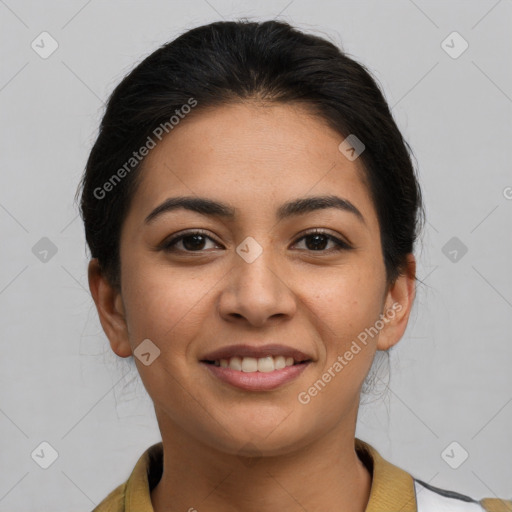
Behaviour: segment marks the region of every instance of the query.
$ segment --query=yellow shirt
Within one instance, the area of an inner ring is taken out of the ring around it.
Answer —
[[[512,500],[504,500],[496,498],[485,498],[479,501],[455,492],[441,489],[431,486],[413,477],[405,471],[383,459],[372,446],[356,438],[355,445],[357,454],[372,476],[372,484],[366,512],[485,512],[512,512]],[[141,455],[127,481],[115,488],[92,512],[154,512],[151,501],[150,492],[157,484],[161,477],[163,465],[163,443],[159,442],[151,446]]]

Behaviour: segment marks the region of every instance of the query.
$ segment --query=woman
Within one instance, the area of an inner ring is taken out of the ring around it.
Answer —
[[[430,486],[383,459],[372,446],[354,437],[361,389],[377,352],[394,347],[405,331],[415,294],[416,266],[413,250],[422,221],[421,193],[406,145],[374,80],[367,71],[326,40],[302,33],[283,22],[261,22],[219,22],[193,29],[152,53],[120,83],[111,96],[82,181],[81,211],[91,255],[89,283],[102,325],[114,353],[123,358],[133,355],[144,386],[153,401],[162,440],[142,454],[129,479],[111,492],[95,511],[251,511],[255,510],[383,512],[512,510],[512,502],[489,498],[481,501]]]

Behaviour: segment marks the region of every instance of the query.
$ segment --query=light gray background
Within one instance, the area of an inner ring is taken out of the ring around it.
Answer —
[[[512,178],[509,149],[512,138],[511,1],[364,1],[290,0],[259,2],[218,0],[164,1],[54,1],[0,0],[1,34],[0,106],[2,110],[0,208],[2,239],[0,274],[1,344],[0,373],[0,511],[89,511],[128,476],[138,458],[149,445],[161,440],[151,404],[134,368],[111,352],[96,315],[86,279],[87,256],[83,228],[72,200],[107,99],[113,88],[132,67],[161,44],[194,26],[221,19],[269,19],[277,16],[308,31],[328,37],[371,70],[380,82],[399,126],[416,154],[429,219],[418,252],[418,276],[423,280],[406,334],[391,355],[389,394],[361,408],[356,435],[372,444],[385,458],[433,485],[480,497],[512,498]],[[43,30],[49,32],[60,46],[48,59],[41,58],[30,46]],[[30,455],[44,440],[54,447],[59,457],[48,469],[42,469]],[[470,44],[467,50],[455,60],[440,45],[455,30]],[[45,236],[57,247],[57,253],[43,263],[31,249]],[[469,250],[454,263],[442,251],[453,236]],[[454,440],[459,444],[451,454],[454,461],[466,450],[470,457],[453,470],[441,455]]]

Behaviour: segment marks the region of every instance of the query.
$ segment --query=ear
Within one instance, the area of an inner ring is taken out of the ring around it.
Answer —
[[[387,350],[396,344],[402,337],[406,329],[415,296],[416,259],[412,253],[407,256],[407,269],[404,275],[399,276],[393,284],[388,289],[385,299],[384,308],[382,313],[385,326],[381,329],[377,343],[377,350]]]
[[[88,269],[88,273],[89,287],[98,312],[99,318],[104,331],[108,338],[112,349],[119,357],[128,357],[133,354],[130,346],[123,302],[120,292],[116,291],[102,273],[99,264],[98,259],[94,258],[89,262]]]

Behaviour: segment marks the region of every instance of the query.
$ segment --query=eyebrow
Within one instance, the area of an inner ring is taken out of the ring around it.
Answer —
[[[180,196],[167,199],[153,210],[145,219],[145,224],[149,224],[164,213],[179,209],[186,209],[203,215],[222,218],[228,220],[234,220],[236,217],[236,209],[224,203],[212,200],[207,198],[194,196]],[[301,215],[318,210],[331,208],[335,208],[355,215],[359,221],[366,225],[365,219],[362,214],[349,200],[333,195],[326,195],[324,196],[315,196],[296,199],[282,204],[277,211],[276,216],[279,221],[289,217]]]

